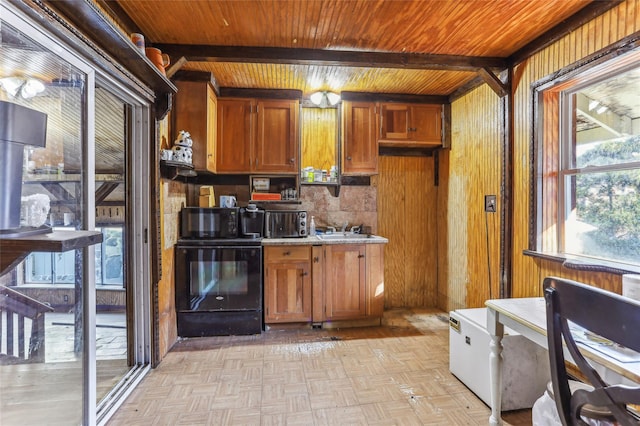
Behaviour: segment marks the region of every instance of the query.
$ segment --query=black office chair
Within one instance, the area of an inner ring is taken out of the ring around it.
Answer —
[[[546,304],[547,330],[553,395],[562,425],[586,425],[581,416],[613,419],[621,425],[638,425],[638,419],[627,410],[627,404],[640,404],[640,387],[607,384],[582,355],[570,331],[568,321],[610,341],[640,353],[640,302],[600,289],[573,281],[549,276],[544,281],[543,285]],[[586,378],[591,386],[574,387],[574,392],[570,388],[570,380],[567,373],[563,349],[563,339],[575,365]]]

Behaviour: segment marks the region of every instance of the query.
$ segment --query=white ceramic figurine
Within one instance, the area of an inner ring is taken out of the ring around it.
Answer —
[[[191,147],[192,147],[193,143],[189,132],[182,130],[180,130],[178,135],[175,141],[174,140],[174,145],[178,146]]]
[[[173,161],[183,162],[188,164],[192,164],[192,148],[178,145],[173,147]]]

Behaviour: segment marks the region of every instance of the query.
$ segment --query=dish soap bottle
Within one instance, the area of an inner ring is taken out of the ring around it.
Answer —
[[[315,223],[314,216],[312,216],[310,221],[309,228],[309,235],[311,236],[315,236],[316,234],[316,227]]]

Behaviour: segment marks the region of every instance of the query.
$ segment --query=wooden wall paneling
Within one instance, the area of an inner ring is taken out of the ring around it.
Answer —
[[[158,182],[159,187],[160,225],[160,234],[162,258],[161,267],[162,271],[161,278],[157,285],[157,328],[156,333],[158,337],[156,343],[157,357],[154,361],[159,363],[178,339],[177,332],[177,322],[175,304],[174,248],[178,238],[179,214],[182,206],[186,204],[186,197],[187,185],[178,181],[162,179]],[[171,140],[170,117],[166,117],[159,125],[159,138],[165,143]]]
[[[470,229],[480,229],[479,238],[474,238],[470,245],[478,255],[471,257],[469,264],[471,276],[477,281],[472,282],[467,292],[467,306],[483,306],[486,299],[499,297],[500,291],[499,285],[500,251],[500,217],[503,207],[500,203],[500,191],[503,168],[502,162],[503,152],[503,130],[500,124],[503,120],[504,113],[501,100],[493,93],[481,91],[477,95],[482,97],[482,106],[483,114],[476,114],[477,122],[471,125],[480,133],[479,143],[475,148],[484,154],[476,156],[477,161],[474,165],[477,172],[477,178],[470,182],[471,186],[468,194],[472,196],[469,206],[471,212],[470,219],[474,221]],[[484,199],[485,195],[495,195],[497,200],[496,213],[484,212]]]
[[[445,236],[438,236],[438,251],[440,260],[439,269],[439,303],[443,303],[439,307],[447,311],[467,307],[465,301],[469,279],[467,271],[467,240],[468,228],[467,211],[465,197],[466,179],[465,162],[463,157],[466,141],[460,137],[462,126],[455,120],[460,102],[453,102],[452,107],[452,144],[453,148],[449,151],[448,160],[449,172],[444,179],[440,179],[439,194],[446,192],[447,196],[442,198],[441,208],[444,212],[444,217],[439,221],[438,226],[445,222],[448,226],[448,231]]]
[[[447,263],[440,266],[446,270],[446,283],[440,280],[440,286],[448,285],[447,302],[443,309],[455,309],[463,307],[480,307],[488,297],[499,297],[500,238],[500,190],[502,171],[501,107],[500,100],[488,86],[484,85],[452,104],[452,148],[449,155],[449,176],[446,182],[448,198],[446,221],[449,225],[448,235],[445,242],[440,238],[440,251],[446,251]],[[484,213],[484,195],[496,195],[498,200],[497,213]],[[463,116],[465,121],[454,119]]]
[[[437,303],[437,236],[438,228],[436,220],[437,210],[437,189],[434,185],[434,157],[399,157],[381,156],[380,161],[380,173],[378,182],[378,232],[390,239],[385,248],[385,308],[406,307],[435,307]]]
[[[543,114],[544,127],[540,128],[543,133],[543,140],[556,140],[559,136],[559,113],[558,102],[559,92],[553,92],[544,94],[543,104],[553,106],[544,109]],[[559,165],[558,153],[556,149],[549,158],[545,158],[545,169],[550,171],[543,175],[538,183],[541,187],[543,194],[542,199],[544,204],[544,200],[549,200],[556,199],[558,195],[557,174]],[[550,250],[555,247],[556,237],[556,228],[550,229],[542,229],[540,237],[541,239],[540,244],[543,249]],[[556,206],[543,210],[542,215],[544,223],[554,223],[558,213]],[[531,183],[536,185],[536,182]]]
[[[542,282],[546,276],[560,276],[595,286],[603,289],[621,294],[622,292],[622,281],[621,276],[607,273],[575,270],[564,267],[553,261],[542,259],[538,259],[536,263],[539,269],[538,279],[540,290],[540,295],[542,295]]]
[[[388,238],[389,242],[385,247],[384,255],[385,259],[385,308],[405,307],[407,302],[405,295],[405,271],[406,247],[404,243],[407,235],[407,211],[403,208],[406,195],[404,183],[404,173],[402,157],[379,157],[380,172],[378,182],[377,208],[378,212],[378,233]]]
[[[448,222],[449,190],[450,192],[449,178],[450,175],[449,168],[451,149],[444,149],[438,152],[439,185],[437,192],[437,198],[436,205],[439,207],[436,212],[436,222],[437,232],[436,239],[437,243],[436,248],[438,254],[437,267],[437,287],[436,306],[441,309],[447,311],[449,310],[449,301],[450,285],[451,281],[448,267],[449,265],[448,235],[455,226]]]
[[[337,164],[336,147],[337,149],[337,121],[338,113],[337,109],[331,108],[302,108],[301,119],[301,167],[313,166],[314,168],[329,171],[331,166]]]
[[[405,249],[404,269],[406,302],[408,307],[435,307],[437,298],[437,224],[436,220],[437,202],[437,189],[434,185],[434,157],[409,157],[401,159],[405,173],[405,179],[404,183],[405,193],[404,203],[406,232],[404,241]]]
[[[529,209],[529,190],[531,183],[531,161],[530,154],[532,105],[531,84],[635,32],[640,25],[640,17],[635,12],[640,3],[636,0],[630,0],[614,8],[573,32],[569,34],[523,63],[522,77],[514,89],[515,115],[515,153],[514,176],[513,297],[521,297],[541,295],[541,281],[545,276],[554,275],[575,279],[618,292],[621,291],[620,277],[616,275],[572,270],[563,267],[561,263],[540,260],[523,255],[522,251],[526,248],[528,243]]]

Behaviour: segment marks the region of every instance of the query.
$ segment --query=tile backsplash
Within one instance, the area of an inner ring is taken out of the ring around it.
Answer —
[[[314,216],[317,228],[323,228],[327,226],[333,226],[339,229],[346,221],[349,227],[363,225],[371,227],[371,232],[375,234],[377,230],[377,186],[340,186],[339,197],[334,197],[329,191],[327,187],[321,186],[310,186],[302,185],[300,197],[302,203],[299,208],[307,211],[310,216]]]
[[[363,225],[371,227],[371,232],[375,234],[377,230],[377,188],[376,184],[369,186],[359,186],[345,185],[341,186],[338,197],[333,196],[328,187],[320,185],[301,185],[300,196],[301,204],[265,204],[263,208],[273,210],[306,210],[310,216],[314,216],[317,228],[321,229],[331,225],[339,229],[346,221],[349,227]],[[214,185],[216,205],[220,195],[236,195],[239,206],[245,206],[249,200],[250,194],[248,185]],[[197,198],[199,185],[189,185],[188,205],[197,205]]]

